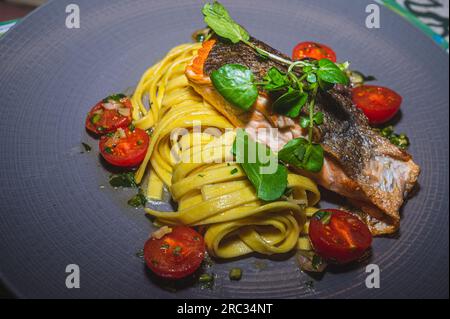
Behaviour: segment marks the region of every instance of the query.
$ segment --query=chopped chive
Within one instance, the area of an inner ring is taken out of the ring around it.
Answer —
[[[81,143],[84,148],[84,149],[86,152],[90,152],[92,149],[93,148],[89,145],[83,142]]]
[[[231,172],[231,175],[237,174],[239,171],[237,168],[232,169],[234,170],[231,170],[230,174]]]
[[[111,147],[105,147],[104,151],[109,154],[113,154],[113,151]]]
[[[320,256],[315,254],[312,259],[312,264],[313,268],[317,270],[323,263],[323,261],[321,257]]]
[[[175,256],[179,256],[181,252],[182,248],[180,246],[176,246],[173,251],[173,253]]]
[[[210,283],[214,281],[214,276],[210,274],[205,273],[205,274],[200,275],[199,280],[200,283]]]
[[[237,281],[241,280],[243,271],[239,268],[234,268],[230,270],[229,275],[230,280]]]
[[[141,206],[145,207],[145,206],[147,203],[147,198],[142,192],[142,190],[139,190],[139,193],[133,197],[128,201],[128,205],[137,208]]]
[[[94,125],[99,122],[102,116],[99,114],[94,114],[94,116],[92,116],[90,120],[93,125],[94,123]]]
[[[101,102],[106,103],[107,103],[111,100],[118,102],[120,102],[121,99],[126,97],[127,96],[121,93],[117,94],[113,94],[107,97]]]

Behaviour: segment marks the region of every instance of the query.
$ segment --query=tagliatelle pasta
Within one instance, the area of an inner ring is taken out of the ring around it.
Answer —
[[[308,178],[292,173],[288,174],[288,186],[291,191],[289,197],[270,203],[261,201],[257,196],[254,188],[241,168],[231,156],[231,149],[234,139],[233,125],[192,89],[185,76],[185,68],[201,47],[201,44],[184,44],[172,49],[163,60],[154,65],[145,72],[132,98],[134,123],[139,129],[152,130],[151,140],[145,159],[137,171],[135,177],[137,182],[143,184],[145,176],[149,175],[145,194],[152,199],[161,200],[164,186],[168,187],[173,198],[178,204],[178,212],[161,212],[147,208],[146,212],[157,218],[157,224],[174,225],[202,226],[205,230],[205,240],[209,253],[219,258],[233,258],[254,252],[269,255],[288,252],[296,248],[306,250],[311,249],[307,235],[308,217],[317,210],[312,207],[320,200],[320,194],[315,183]],[[201,130],[192,129],[200,123]]]

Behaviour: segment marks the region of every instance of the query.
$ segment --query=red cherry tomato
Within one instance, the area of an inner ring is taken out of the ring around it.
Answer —
[[[200,267],[205,255],[205,245],[203,237],[193,229],[185,226],[177,226],[172,229],[172,232],[164,236],[160,239],[152,238],[147,241],[144,248],[144,256],[147,266],[158,276],[169,279],[180,279],[188,276],[195,272]]]
[[[319,43],[313,42],[301,42],[294,48],[293,53],[293,60],[302,60],[306,58],[311,58],[316,60],[327,59],[331,60],[333,62],[337,61],[336,53],[329,47],[325,45]]]
[[[117,94],[108,97],[96,104],[89,113],[86,120],[86,127],[90,132],[100,135],[115,131],[118,128],[124,128],[130,125],[132,120],[132,105],[129,98],[122,94]]]
[[[362,257],[366,251],[370,248],[372,241],[372,235],[366,224],[356,217],[349,213],[339,210],[327,209],[316,213],[311,220],[309,230],[309,234],[311,242],[316,252],[325,259],[329,261],[341,264],[345,264],[356,260]]]
[[[354,88],[352,94],[353,103],[364,112],[371,124],[382,124],[393,118],[399,110],[402,102],[402,97],[391,89],[383,87],[370,85],[365,85]]]
[[[114,133],[110,133],[101,137],[99,144],[100,151],[104,159],[112,165],[122,167],[134,167],[140,164],[144,160],[149,144],[149,137],[146,131],[136,128],[131,129],[129,128],[124,129],[120,128]]]

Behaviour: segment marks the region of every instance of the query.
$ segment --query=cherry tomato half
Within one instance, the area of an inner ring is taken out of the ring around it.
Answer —
[[[124,129],[120,128],[114,133],[109,133],[101,137],[99,144],[100,151],[104,159],[111,164],[120,167],[134,167],[140,164],[144,160],[149,144],[149,137],[146,131],[136,128],[128,128]]]
[[[370,248],[372,241],[372,235],[366,224],[350,213],[338,210],[328,209],[316,213],[311,220],[309,230],[309,234],[311,242],[316,252],[325,259],[329,261],[344,264],[354,261],[362,257],[366,251]]]
[[[124,128],[130,125],[132,120],[131,116],[132,114],[132,105],[129,98],[122,94],[116,94],[108,97],[96,104],[89,113],[86,120],[86,127],[90,132],[100,135],[115,131],[118,128]]]
[[[352,94],[353,103],[364,112],[371,124],[382,124],[393,118],[399,110],[402,102],[402,97],[391,89],[383,87],[370,85],[365,85],[354,88]]]
[[[152,238],[147,241],[144,248],[144,256],[147,266],[158,276],[169,279],[180,279],[188,276],[195,272],[200,267],[205,255],[205,245],[203,237],[193,229],[185,226],[177,226],[173,228],[171,233],[167,234],[160,239]]]
[[[333,62],[337,61],[336,53],[329,47],[325,45],[319,43],[313,42],[301,42],[294,48],[293,53],[293,60],[302,60],[306,58],[311,58],[316,60],[327,59],[331,60]]]

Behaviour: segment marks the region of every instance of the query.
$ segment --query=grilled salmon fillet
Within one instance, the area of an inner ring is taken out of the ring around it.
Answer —
[[[400,149],[370,127],[364,114],[352,104],[349,87],[336,86],[329,91],[319,93],[315,109],[324,113],[324,123],[314,133],[314,139],[324,147],[325,159],[322,171],[316,174],[300,171],[323,187],[346,197],[354,207],[358,208],[359,215],[368,225],[374,235],[392,234],[398,230],[400,221],[400,208],[416,183],[420,172],[419,166],[414,163],[410,154]],[[294,138],[307,136],[307,132],[301,128],[298,121],[285,116],[274,113],[271,108],[271,97],[264,92],[260,92],[258,99],[249,112],[245,112],[228,103],[213,87],[210,77],[211,72],[226,64],[241,64],[252,70],[257,81],[261,81],[271,67],[276,67],[282,71],[287,71],[286,66],[271,60],[263,59],[244,43],[230,44],[213,39],[204,43],[198,54],[187,67],[186,74],[190,84],[198,93],[237,127],[243,128],[259,142],[267,145],[274,151],[278,151],[288,142]],[[288,57],[260,41],[251,37],[250,41],[259,47],[287,59]],[[271,128],[278,128],[278,134],[255,134],[256,130],[264,127],[268,133]]]

